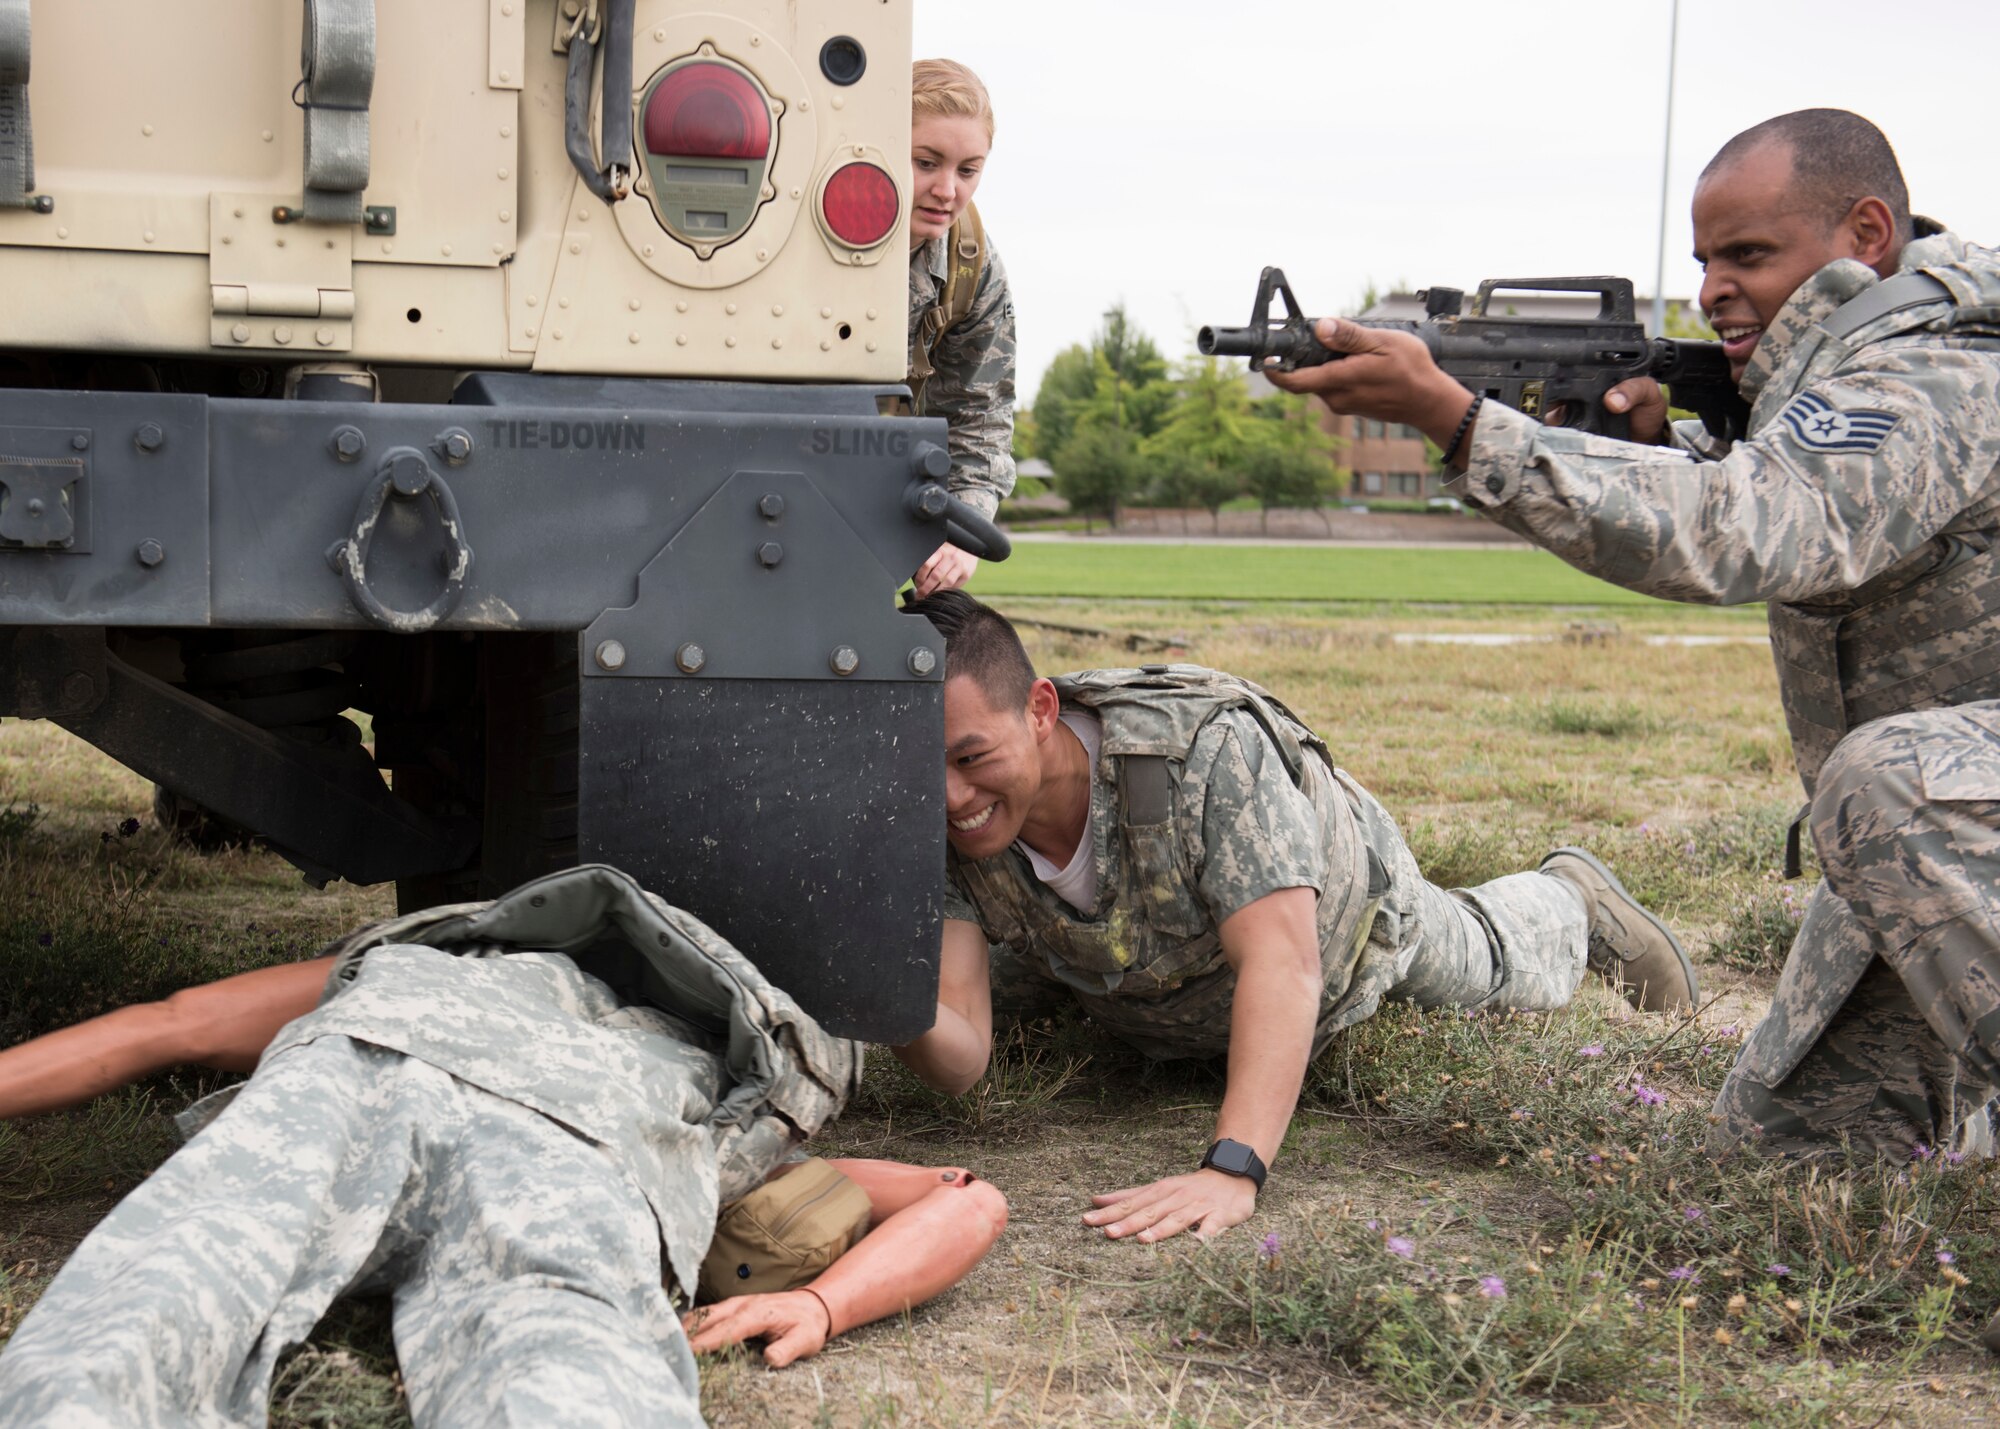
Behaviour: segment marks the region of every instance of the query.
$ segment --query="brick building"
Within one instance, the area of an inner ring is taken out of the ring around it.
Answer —
[[[1336,460],[1353,473],[1349,494],[1356,499],[1420,499],[1442,494],[1440,473],[1433,470],[1425,439],[1417,429],[1401,424],[1335,414],[1320,408],[1320,427],[1341,442]]]
[[[1339,466],[1353,474],[1345,496],[1351,499],[1415,500],[1440,494],[1440,480],[1432,469],[1422,433],[1407,425],[1354,417],[1336,416],[1319,403],[1312,405],[1322,430],[1335,438],[1339,444],[1332,456]],[[1249,372],[1244,375],[1253,399],[1277,391],[1261,374]]]

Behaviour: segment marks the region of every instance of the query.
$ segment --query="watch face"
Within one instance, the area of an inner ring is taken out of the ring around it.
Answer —
[[[1231,1174],[1241,1175],[1248,1172],[1254,1152],[1245,1145],[1231,1141],[1223,1141],[1216,1144],[1210,1151],[1207,1158],[1210,1165]]]

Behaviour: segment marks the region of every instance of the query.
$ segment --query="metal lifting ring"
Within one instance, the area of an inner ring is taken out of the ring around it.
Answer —
[[[412,634],[429,630],[457,608],[474,555],[464,538],[457,503],[444,479],[416,448],[402,447],[390,450],[358,502],[351,532],[327,551],[329,564],[341,575],[353,605],[377,625],[397,633]],[[427,605],[416,612],[391,609],[369,588],[365,567],[376,530],[391,498],[411,501],[427,493],[437,513],[447,542],[442,561],[446,579],[442,591]]]

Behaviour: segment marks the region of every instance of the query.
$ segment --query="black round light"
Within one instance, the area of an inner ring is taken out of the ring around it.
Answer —
[[[823,44],[819,58],[820,68],[828,80],[837,85],[850,86],[859,81],[865,72],[867,60],[865,51],[857,40],[846,36],[836,36]]]

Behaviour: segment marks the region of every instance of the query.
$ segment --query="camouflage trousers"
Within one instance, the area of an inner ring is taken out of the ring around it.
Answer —
[[[1320,948],[1325,987],[1312,1051],[1318,1056],[1339,1031],[1372,1016],[1384,999],[1422,1006],[1536,1010],[1566,1006],[1585,972],[1588,922],[1581,898],[1562,880],[1536,872],[1508,875],[1468,889],[1444,889],[1425,880],[1396,822],[1376,799],[1344,773],[1338,776],[1361,839],[1373,856],[1370,897],[1353,944]],[[1211,973],[1212,991],[1204,997],[1178,996],[1170,1017],[1153,1018],[1119,998],[1083,998],[1057,980],[1034,954],[996,944],[989,949],[995,1025],[1046,1017],[1076,1001],[1142,1053],[1159,1058],[1217,1056],[1227,1052],[1233,973]]]
[[[1990,1151],[1989,1105],[2000,1086],[2000,703],[1986,702],[1877,720],[1845,736],[1822,772],[1811,808],[1811,829],[1825,878],[1807,907],[1767,1017],[1747,1041],[1716,1103],[1711,1150],[1747,1144],[1778,1153],[1810,1153],[1847,1141],[1903,1160],[1933,1150]]]
[[[699,1426],[698,1380],[691,1352],[663,1288],[659,1227],[639,1186],[600,1148],[523,1106],[477,1089],[424,1062],[341,1036],[326,1036],[271,1056],[219,1117],[116,1208],[79,1247],[0,1355],[0,1423],[45,1429],[263,1425],[276,1361],[304,1338],[341,1293],[387,1293],[410,1414],[418,1426]]]
[[[1567,1005],[1587,967],[1588,917],[1581,896],[1562,880],[1535,871],[1506,875],[1471,888],[1445,889],[1426,880],[1398,826],[1379,802],[1353,782],[1344,779],[1362,838],[1387,872],[1387,883],[1346,990],[1331,1007],[1336,1030],[1373,1014],[1381,999],[1412,1002],[1420,1006],[1539,1010]]]

